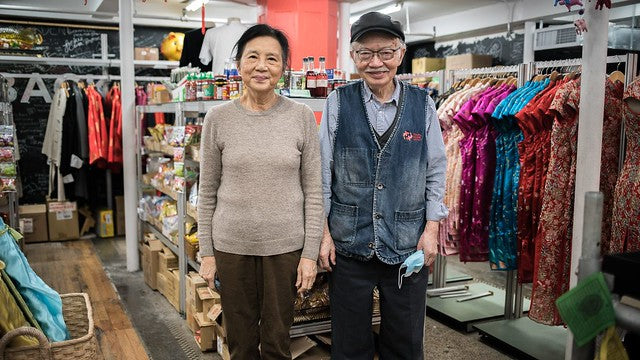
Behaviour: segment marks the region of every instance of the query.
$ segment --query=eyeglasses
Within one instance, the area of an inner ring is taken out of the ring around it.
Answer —
[[[400,48],[400,47],[393,49],[382,49],[377,51],[373,51],[368,49],[359,50],[355,51],[356,54],[359,61],[364,62],[370,62],[376,54],[381,61],[388,61],[394,58],[395,54]]]

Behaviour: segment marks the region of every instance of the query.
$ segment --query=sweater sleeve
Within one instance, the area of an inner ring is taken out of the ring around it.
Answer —
[[[304,142],[302,150],[300,168],[302,189],[304,196],[304,227],[305,233],[303,250],[301,257],[317,261],[322,234],[324,217],[322,191],[322,182],[320,149],[317,126],[314,114],[311,109],[305,106]]]
[[[217,202],[217,193],[221,177],[221,152],[217,145],[216,138],[216,128],[214,122],[214,113],[212,108],[205,116],[200,146],[201,156],[198,197],[198,234],[200,245],[200,252],[201,256],[213,256],[213,252],[214,246],[212,234],[212,224]]]

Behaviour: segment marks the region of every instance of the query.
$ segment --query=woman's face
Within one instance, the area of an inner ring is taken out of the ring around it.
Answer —
[[[279,43],[275,38],[267,36],[261,36],[251,40],[246,44],[241,57],[239,65],[239,71],[245,85],[249,91],[262,92],[274,91],[276,85],[283,73],[284,64],[283,63],[282,49]]]

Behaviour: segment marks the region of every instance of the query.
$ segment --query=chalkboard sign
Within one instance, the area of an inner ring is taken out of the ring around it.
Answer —
[[[522,63],[523,59],[524,39],[524,35],[520,34],[514,34],[512,38],[507,38],[506,36],[490,37],[474,41],[461,41],[454,45],[450,45],[440,46],[431,41],[412,43],[408,45],[407,51],[403,65],[402,70],[407,73],[411,73],[411,60],[414,58],[426,57],[443,58],[447,56],[470,53],[484,55],[491,55],[493,58],[493,65],[516,65]]]
[[[21,157],[19,165],[23,191],[22,203],[43,203],[48,190],[48,179],[49,167],[44,156],[41,152],[50,106],[42,97],[30,97],[28,104],[20,101],[29,79],[15,78],[15,82],[12,86],[12,92],[18,96],[12,103]],[[108,38],[108,52],[111,58],[119,58],[119,33],[114,30],[106,30],[49,26],[28,26],[38,30],[43,36],[43,44],[36,46],[30,54],[35,53],[48,57],[99,58],[101,53],[101,34],[106,33]],[[85,66],[56,66],[25,64],[0,64],[0,72],[22,74],[60,74],[71,73],[79,75],[91,74],[101,75],[104,68]],[[160,47],[162,40],[171,30],[157,27],[137,27],[134,32],[134,47]],[[168,70],[142,69],[135,72],[137,75],[152,76],[168,76]],[[49,92],[53,97],[55,79],[42,79]],[[109,73],[113,75],[119,74],[119,68],[110,68]],[[15,25],[10,27],[20,30],[22,26]]]

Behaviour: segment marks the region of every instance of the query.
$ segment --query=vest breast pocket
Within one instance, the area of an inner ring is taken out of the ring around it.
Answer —
[[[394,216],[395,224],[395,233],[397,250],[415,249],[424,228],[425,218],[425,208],[418,209],[420,210],[406,211],[396,211]]]
[[[341,168],[342,176],[338,178],[346,185],[365,187],[372,186],[374,182],[375,174],[375,158],[376,154],[374,150],[366,148],[343,148],[341,155]]]
[[[346,205],[332,201],[329,219],[328,218],[330,232],[332,237],[336,243],[341,243],[346,246],[348,246],[354,242],[356,234],[356,228],[358,217],[358,206]]]

